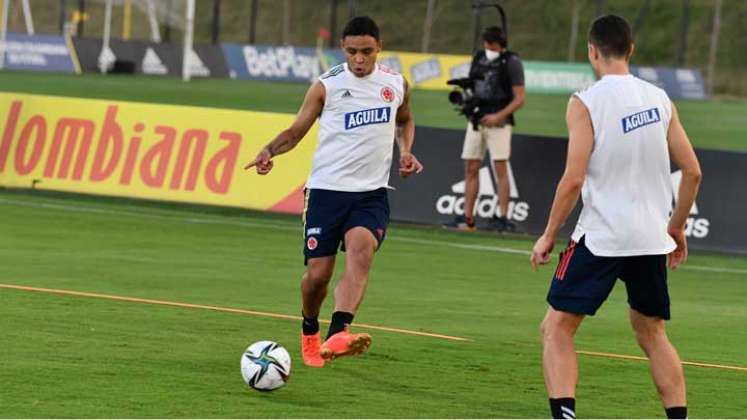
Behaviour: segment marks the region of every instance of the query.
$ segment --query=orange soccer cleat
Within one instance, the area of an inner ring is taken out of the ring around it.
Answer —
[[[325,360],[330,360],[344,356],[351,356],[358,355],[368,350],[371,344],[372,339],[370,335],[365,333],[360,333],[352,334],[346,329],[333,335],[322,344],[320,352],[321,357]]]
[[[304,335],[302,332],[302,355],[304,364],[311,367],[320,368],[324,366],[325,360],[320,355],[320,345],[321,341],[319,331],[315,335]]]

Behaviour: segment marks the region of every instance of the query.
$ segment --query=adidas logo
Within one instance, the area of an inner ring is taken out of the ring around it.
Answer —
[[[189,54],[189,59],[190,65],[188,70],[190,75],[202,77],[209,77],[211,74],[210,70],[207,67],[196,52],[194,50],[190,50],[188,54]]]
[[[480,169],[479,174],[479,187],[478,196],[496,196],[497,192],[495,188],[495,184],[489,167],[485,166]],[[517,189],[513,173],[510,163],[506,166],[509,168],[507,169],[510,187],[510,196],[513,200],[519,197],[518,189]],[[451,188],[453,193],[458,194],[464,194],[465,190],[465,180],[460,181],[460,182],[453,184]]]
[[[107,72],[111,70],[117,58],[113,52],[110,47],[103,48],[98,57],[98,63],[99,69],[103,72]]]
[[[484,218],[491,218],[495,216],[501,216],[495,184],[496,179],[493,167],[485,166],[479,170],[479,185],[478,198],[475,204],[475,215]],[[465,180],[452,184],[451,189],[452,194],[441,196],[436,203],[436,209],[440,214],[449,215],[464,215],[464,204]],[[508,168],[508,174],[510,190],[510,199],[507,216],[510,220],[523,221],[529,217],[529,203],[519,200],[519,194],[510,162]]]
[[[144,74],[159,75],[164,75],[168,73],[168,68],[164,65],[162,61],[153,48],[149,47],[147,49],[141,64],[142,71]]]
[[[681,183],[682,177],[682,170],[678,170],[670,174],[671,183],[674,193],[674,200],[676,201],[678,198],[679,188]],[[698,210],[697,203],[693,202],[690,212],[691,215],[698,215]]]
[[[341,98],[345,98],[352,97],[352,95],[349,90],[346,89],[342,96],[341,97]]]
[[[688,217],[685,228],[685,233],[687,237],[704,238],[708,236],[710,227],[710,221],[706,218],[701,218],[697,217],[699,213],[698,207],[696,202],[694,201],[689,213],[691,217]],[[673,189],[675,203],[678,198],[679,189],[682,178],[682,170],[678,170],[670,174],[671,184]]]

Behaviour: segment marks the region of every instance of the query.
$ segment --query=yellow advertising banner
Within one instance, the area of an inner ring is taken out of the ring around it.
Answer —
[[[243,171],[244,164],[252,160],[261,148],[279,132],[290,125],[294,115],[208,108],[4,93],[0,93],[0,186],[44,189],[116,196],[217,205],[297,213],[303,210],[302,188],[310,169],[312,156],[316,146],[316,125],[292,152],[276,158],[274,170],[268,175],[259,177],[254,170]]]
[[[466,55],[431,54],[383,51],[378,57],[379,62],[403,74],[411,86],[421,89],[434,90],[450,90],[454,88],[445,83],[450,79],[468,77],[472,56]],[[583,63],[551,62],[522,60],[526,90],[530,93],[547,93],[568,94],[588,87],[596,80],[590,65]]]
[[[442,90],[452,89],[445,84],[448,79],[468,77],[472,56],[464,55],[430,54],[398,52],[390,52],[384,51],[378,57],[380,62],[402,73],[411,85],[421,89]]]

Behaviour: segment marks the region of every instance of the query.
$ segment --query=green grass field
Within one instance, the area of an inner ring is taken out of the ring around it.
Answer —
[[[226,209],[49,193],[33,193],[0,189],[0,330],[2,334],[0,418],[161,418],[165,417],[198,418],[396,418],[547,417],[548,410],[542,375],[538,327],[546,308],[544,299],[554,266],[531,272],[527,253],[533,244],[525,237],[454,233],[439,229],[394,225],[373,267],[369,289],[356,323],[467,338],[462,341],[360,328],[375,336],[371,351],[360,358],[337,361],[321,370],[304,367],[300,361],[299,321],[231,312],[24,290],[14,286],[53,289],[230,308],[293,316],[300,315],[301,223],[296,217]],[[747,305],[747,259],[696,253],[684,268],[670,274],[673,315],[668,331],[684,360],[732,366],[743,370],[685,366],[691,418],[745,417],[747,388]],[[199,80],[186,84],[170,78],[45,75],[0,72],[1,91],[295,113],[305,89],[305,85],[253,83],[224,80]],[[580,355],[579,415],[585,417],[661,417],[663,413],[644,361]],[[682,117],[697,146],[747,151],[743,123],[747,102],[679,102]],[[619,285],[598,315],[586,322],[578,334],[578,350],[641,356],[627,322],[624,286]],[[278,341],[289,349],[294,362],[289,385],[271,394],[247,389],[238,373],[241,353],[252,342],[266,339]],[[564,96],[532,95],[519,116],[519,132],[563,136]],[[415,91],[414,108],[418,125],[462,128],[465,122],[448,107],[444,92]],[[321,317],[329,318],[331,299],[325,305]]]
[[[0,91],[136,101],[288,113],[295,113],[299,108],[307,88],[306,84],[254,82],[213,79],[194,80],[188,83],[172,78],[137,76],[104,76],[88,74],[81,76],[54,74],[0,72]],[[747,114],[747,100],[715,100],[711,101],[683,101],[677,102],[681,118],[695,147],[747,151],[747,141],[744,125]],[[565,107],[569,97],[562,95],[529,94],[524,109],[517,114],[518,124],[515,132],[530,134],[565,136]],[[454,111],[446,98],[448,94],[444,91],[416,90],[413,96],[413,108],[417,125],[463,129],[466,125],[465,119]]]
[[[506,252],[505,248],[527,252],[532,244],[526,240],[394,225],[373,269],[368,293],[356,322],[463,337],[472,341],[465,342],[371,330],[374,340],[370,353],[355,359],[339,360],[319,371],[300,364],[299,321],[231,313],[0,288],[3,359],[0,416],[12,418],[273,417],[397,418],[546,417],[548,412],[542,377],[538,325],[545,311],[544,296],[553,267],[531,272],[526,254]],[[0,190],[0,283],[217,306],[292,315],[300,313],[299,283],[302,272],[300,221],[295,217],[89,197]],[[684,268],[671,274],[673,317],[668,329],[684,360],[747,367],[744,297],[747,293],[747,260],[695,254]],[[586,417],[659,417],[663,416],[645,362],[580,355],[579,415]],[[691,418],[743,417],[747,410],[747,372],[686,366]],[[274,393],[260,393],[244,387],[239,374],[239,356],[249,343],[266,338],[287,346],[294,363],[290,383]],[[627,323],[624,287],[618,286],[599,314],[585,323],[578,335],[578,350],[641,356]],[[326,319],[332,309],[328,301],[322,313]]]

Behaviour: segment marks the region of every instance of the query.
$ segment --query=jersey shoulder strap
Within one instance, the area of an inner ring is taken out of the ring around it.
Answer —
[[[335,66],[330,69],[319,78],[323,80],[331,78],[337,76],[345,71],[345,69],[344,64],[340,64]]]

